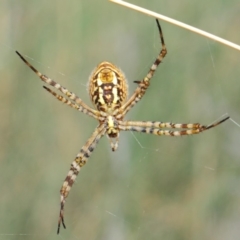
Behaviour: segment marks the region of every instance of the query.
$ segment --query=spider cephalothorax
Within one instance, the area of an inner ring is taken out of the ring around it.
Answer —
[[[60,101],[96,119],[99,123],[92,135],[81,149],[72,163],[69,171],[60,191],[60,213],[58,223],[58,228],[57,232],[59,234],[61,222],[65,229],[64,216],[64,209],[65,201],[76,178],[80,170],[86,163],[101,137],[105,135],[109,138],[112,150],[114,151],[117,149],[120,131],[133,131],[157,135],[177,136],[197,134],[214,127],[227,120],[228,116],[212,124],[206,126],[198,123],[186,124],[166,122],[138,121],[127,121],[123,120],[128,111],[143,97],[150,84],[150,81],[155,71],[167,53],[160,24],[157,19],[157,24],[161,41],[162,48],[155,61],[152,65],[146,76],[140,81],[135,81],[138,85],[131,97],[127,101],[127,93],[128,89],[126,80],[123,73],[115,66],[108,62],[103,62],[99,64],[90,77],[89,84],[89,91],[90,97],[96,109],[92,109],[87,105],[75,94],[48,77],[42,74],[33,67],[20,53],[16,52],[19,56],[40,78],[44,82],[61,92],[65,97],[44,86],[44,88]]]

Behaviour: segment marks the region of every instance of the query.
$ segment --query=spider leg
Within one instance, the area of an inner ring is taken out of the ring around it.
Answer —
[[[119,129],[123,131],[133,131],[151,134],[161,136],[161,135],[170,136],[176,136],[189,135],[198,134],[206,130],[208,130],[224,122],[229,119],[229,116],[226,117],[212,124],[208,125],[202,125],[198,123],[183,124],[179,123],[176,124],[168,122],[167,123],[159,122],[154,122],[146,121],[148,122],[130,121],[123,121],[119,122]],[[167,130],[162,130],[161,128],[171,128]],[[179,129],[183,129],[181,130],[171,130],[176,128]]]
[[[66,226],[64,222],[64,207],[66,199],[77,176],[80,170],[86,163],[91,154],[92,153],[101,137],[105,134],[106,130],[106,126],[104,124],[100,124],[95,130],[84,146],[83,146],[73,162],[72,161],[71,167],[64,182],[60,191],[60,212],[59,216],[57,234],[59,234],[60,230],[60,226],[62,222],[63,227],[66,228]]]
[[[86,109],[85,109],[80,105],[76,104],[76,103],[69,100],[61,95],[60,95],[53,91],[49,88],[45,86],[43,86],[43,88],[53,95],[53,96],[61,102],[62,102],[73,108],[78,110],[79,111],[84,113],[95,118],[95,115],[91,115],[93,114],[91,112],[87,112]],[[98,120],[101,119],[99,114]]]
[[[96,119],[98,119],[98,116],[97,111],[87,106],[78,96],[71,92],[69,90],[62,86],[61,85],[45,75],[44,75],[41,73],[30,64],[20,53],[16,51],[17,55],[24,61],[26,65],[32,69],[32,71],[36,73],[42,81],[51,86],[52,86],[61,92],[65,95],[70,99],[75,102],[79,105],[81,106],[81,111],[79,108],[79,111],[83,112],[95,118]]]
[[[157,24],[159,32],[162,48],[159,54],[154,62],[151,67],[145,78],[141,81],[133,81],[138,84],[138,86],[133,94],[123,106],[118,110],[119,114],[118,116],[117,114],[117,118],[121,118],[121,116],[123,116],[140,100],[144,95],[146,91],[150,85],[150,81],[154,74],[159,64],[160,64],[167,53],[167,50],[164,41],[162,30],[158,20],[156,19]]]
[[[230,118],[230,116],[226,116],[226,117],[209,125],[205,127],[207,128],[204,130],[207,130],[217,126],[218,125],[224,122]]]

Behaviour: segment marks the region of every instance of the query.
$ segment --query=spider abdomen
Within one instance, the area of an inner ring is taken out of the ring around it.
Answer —
[[[116,109],[122,106],[122,104],[126,101],[128,88],[126,79],[124,75],[121,70],[114,65],[108,62],[101,62],[96,68],[91,75],[89,81],[89,93],[92,101],[95,107],[99,110],[110,114]]]

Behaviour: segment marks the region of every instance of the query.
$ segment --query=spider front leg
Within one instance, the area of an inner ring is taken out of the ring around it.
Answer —
[[[98,126],[92,135],[88,140],[84,146],[83,146],[73,162],[72,161],[71,167],[64,182],[60,191],[60,212],[59,216],[57,234],[59,234],[60,230],[61,222],[63,226],[65,228],[67,227],[66,226],[64,222],[64,208],[66,199],[77,176],[80,170],[86,163],[101,137],[105,134],[106,130],[105,125],[103,124]]]
[[[167,123],[161,122],[153,122],[149,121],[143,122],[145,121],[123,121],[119,122],[119,129],[123,131],[133,131],[151,134],[161,136],[161,135],[170,136],[176,136],[189,135],[198,134],[202,132],[210,129],[217,126],[230,118],[229,116],[226,117],[212,124],[208,125],[202,125],[198,123],[191,123],[187,124],[166,122]],[[162,128],[170,128],[167,130],[162,130]],[[176,129],[182,129],[180,130],[174,130]]]
[[[88,113],[86,109],[84,109],[79,105],[75,102],[73,102],[59,94],[58,94],[49,88],[45,86],[43,86],[43,88],[53,95],[56,99],[63,103],[64,103],[73,108],[78,110],[79,111],[89,115],[90,115],[92,114]],[[104,119],[99,112],[98,113],[97,110],[95,115],[98,116],[98,120],[101,121]],[[94,117],[96,116],[92,116]]]
[[[17,54],[28,67],[31,68],[32,71],[35,72],[42,81],[58,90],[68,97],[70,99],[78,104],[79,106],[78,110],[98,120],[98,115],[99,115],[97,111],[89,107],[76,95],[72,92],[71,92],[66,88],[62,86],[61,85],[45,75],[44,75],[41,73],[28,62],[20,53],[16,51]],[[70,105],[69,103],[68,105]]]
[[[43,86],[43,88],[53,95],[56,99],[63,103],[67,104],[67,105],[80,111],[81,111],[81,107],[74,102],[72,102],[66,98],[61,95],[56,93],[56,92],[53,91],[49,88],[45,86]]]
[[[123,116],[135,105],[144,95],[146,91],[150,85],[150,81],[154,74],[157,68],[162,61],[165,56],[166,56],[167,52],[167,50],[165,44],[161,27],[158,20],[156,19],[157,26],[159,31],[160,41],[161,39],[161,44],[162,48],[159,54],[154,62],[151,67],[145,78],[141,81],[133,81],[139,85],[133,94],[123,106],[118,110],[119,114],[119,116],[116,114],[119,119],[122,115]]]

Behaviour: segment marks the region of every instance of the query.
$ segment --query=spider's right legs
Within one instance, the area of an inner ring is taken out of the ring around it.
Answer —
[[[157,68],[162,61],[165,56],[166,56],[167,52],[167,50],[165,44],[161,27],[158,20],[156,19],[157,26],[159,31],[160,40],[161,40],[162,49],[161,49],[159,54],[152,65],[146,76],[142,81],[133,81],[138,84],[138,86],[133,94],[124,105],[120,108],[119,115],[121,115],[117,117],[121,118],[121,116],[125,116],[126,113],[143,97],[146,91],[150,85],[150,81],[154,74]]]
[[[59,234],[60,230],[60,226],[62,222],[63,227],[66,228],[64,221],[64,209],[65,201],[78,174],[80,170],[86,163],[91,154],[92,153],[101,137],[105,134],[106,130],[104,123],[96,128],[92,135],[88,140],[84,146],[83,146],[73,162],[72,161],[71,167],[64,182],[60,191],[60,212],[59,216],[57,234]]]
[[[43,82],[52,86],[64,94],[70,99],[74,101],[79,105],[81,106],[81,110],[79,109],[80,111],[85,113],[95,118],[96,119],[98,119],[97,115],[97,111],[87,106],[78,96],[71,92],[69,90],[62,86],[61,85],[45,75],[44,75],[41,73],[30,64],[20,53],[16,51],[16,52],[20,58],[24,61],[26,65],[32,69],[39,77]]]
[[[204,131],[212,128],[215,127],[229,119],[229,116],[226,117],[209,125],[202,125],[198,123],[191,123],[187,124],[177,123],[177,124],[169,122],[164,122],[138,121],[123,121],[119,122],[119,126],[120,130],[125,131],[133,131],[151,134],[160,136],[163,135],[170,136],[174,136],[191,135],[200,133]],[[169,128],[166,130],[162,130],[162,128]],[[174,130],[176,129],[181,129],[179,130]]]

